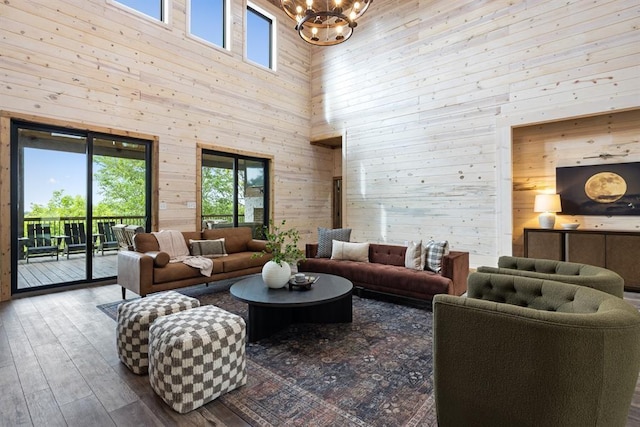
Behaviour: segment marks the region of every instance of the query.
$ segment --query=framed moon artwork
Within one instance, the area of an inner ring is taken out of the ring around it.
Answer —
[[[599,165],[567,167],[556,168],[556,192],[561,196],[562,214],[569,215],[602,215],[606,216],[629,215],[640,216],[640,162]]]

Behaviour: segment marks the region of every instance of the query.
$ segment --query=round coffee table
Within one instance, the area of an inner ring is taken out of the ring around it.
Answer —
[[[310,290],[289,290],[289,286],[279,289],[271,289],[264,283],[260,274],[252,275],[231,285],[230,292],[233,297],[248,304],[248,341],[253,342],[266,337],[294,323],[350,323],[352,319],[352,294],[353,284],[348,280],[338,276],[320,273],[312,273],[319,277]]]

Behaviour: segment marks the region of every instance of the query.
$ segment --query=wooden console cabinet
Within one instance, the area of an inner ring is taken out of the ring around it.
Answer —
[[[640,232],[592,230],[579,230],[538,229],[524,228],[524,257],[539,258],[582,263],[603,267],[614,271],[623,277],[625,284],[625,289],[633,291],[640,291]]]

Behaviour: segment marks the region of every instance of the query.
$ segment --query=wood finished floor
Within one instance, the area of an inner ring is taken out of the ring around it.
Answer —
[[[95,307],[100,304],[112,302],[120,299],[120,286],[107,285],[16,299],[0,304],[0,426],[230,426],[249,426],[220,402],[214,401],[188,414],[180,415],[171,410],[153,392],[148,383],[148,377],[134,375],[120,363],[115,350],[115,323]],[[627,426],[640,426],[640,386],[636,388]],[[626,292],[625,299],[640,308],[640,294]]]

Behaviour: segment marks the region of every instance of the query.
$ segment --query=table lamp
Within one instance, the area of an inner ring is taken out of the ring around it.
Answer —
[[[539,222],[540,228],[547,229],[553,229],[555,224],[555,213],[561,211],[561,202],[559,194],[540,194],[535,196],[534,208],[534,212],[539,212]]]

